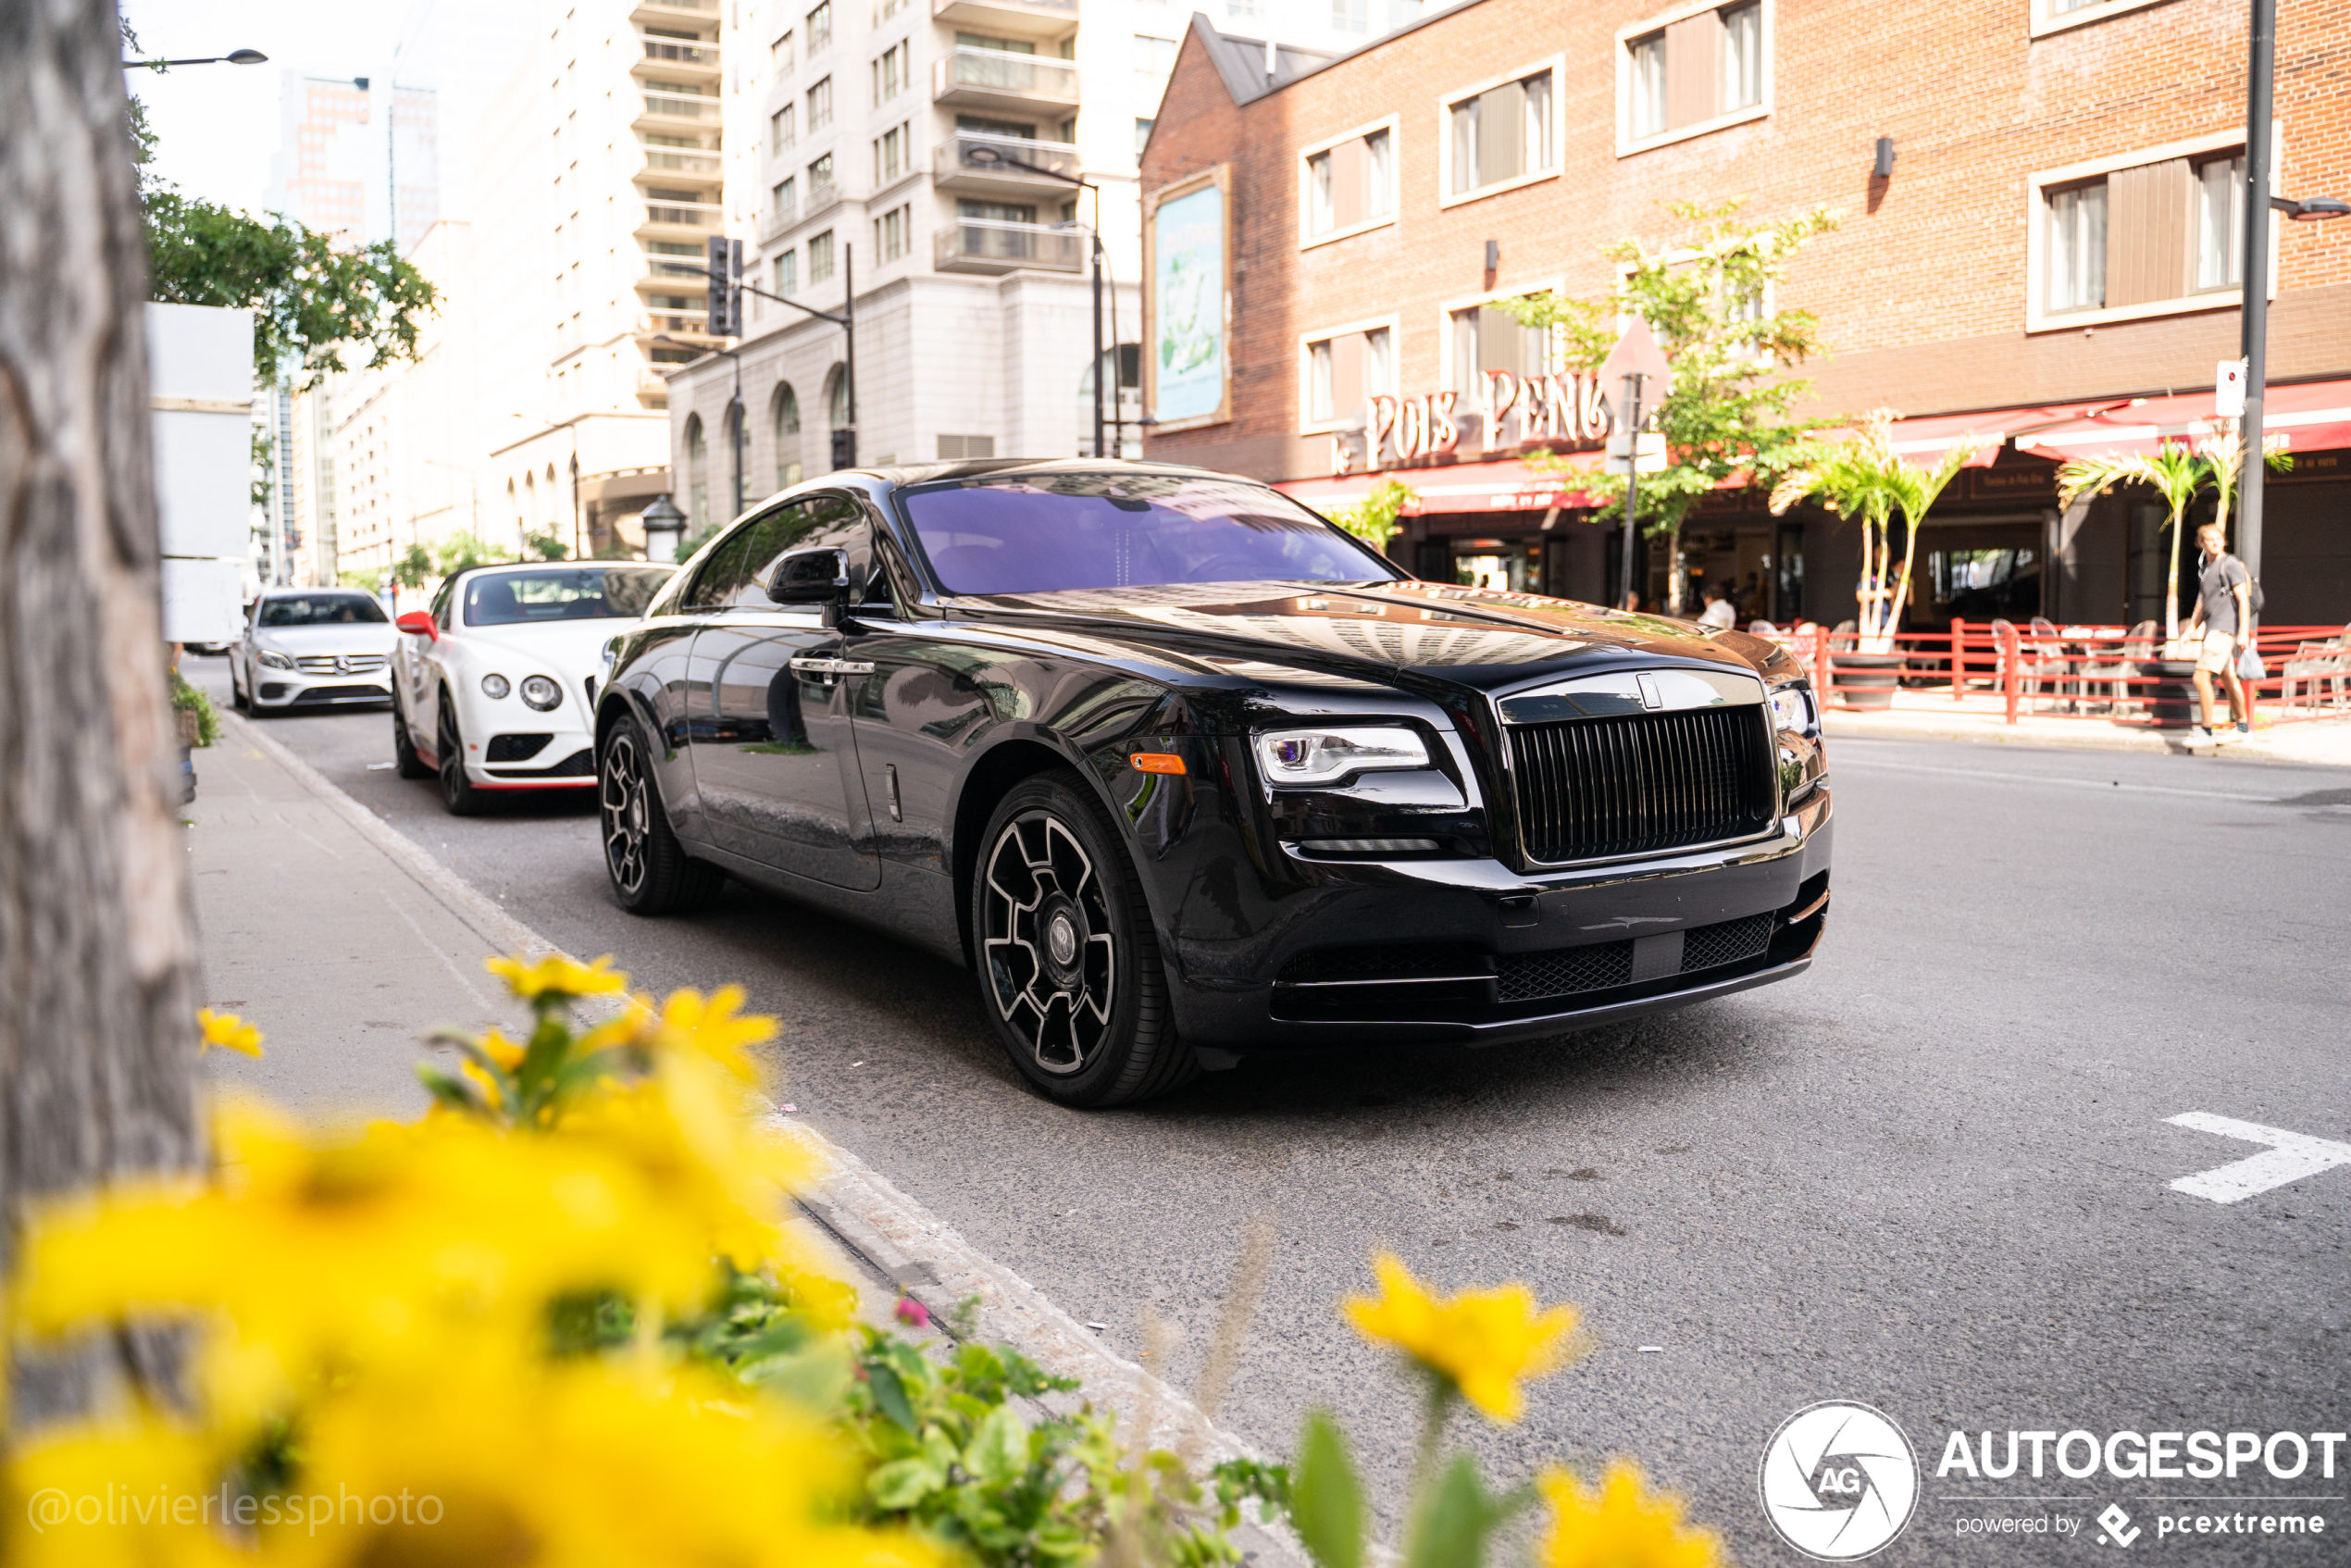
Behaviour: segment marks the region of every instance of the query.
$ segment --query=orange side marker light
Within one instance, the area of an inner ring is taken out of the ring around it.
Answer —
[[[1173,775],[1184,775],[1187,771],[1184,760],[1180,754],[1158,753],[1138,753],[1130,755],[1130,764],[1135,770],[1145,773]]]

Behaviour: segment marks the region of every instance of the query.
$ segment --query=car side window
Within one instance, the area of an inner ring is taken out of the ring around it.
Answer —
[[[452,578],[442,584],[431,604],[430,614],[436,625],[444,630],[451,629],[454,610],[455,579]]]
[[[775,554],[758,567],[752,591],[754,602],[765,603],[765,589],[785,553],[801,549],[835,548],[848,553],[852,604],[886,614],[897,613],[889,579],[875,555],[869,521],[865,511],[846,496],[818,496],[801,504],[795,510],[802,516],[802,525],[777,545]]]
[[[753,519],[713,544],[682,599],[681,607],[689,611],[708,611],[747,603],[743,596],[747,587],[755,591],[756,569],[781,551],[773,541],[785,536],[797,526],[793,508],[780,508]]]

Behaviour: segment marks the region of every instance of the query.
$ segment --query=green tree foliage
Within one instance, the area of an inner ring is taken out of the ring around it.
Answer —
[[[1336,525],[1384,553],[1388,541],[1399,529],[1403,509],[1418,498],[1415,492],[1399,480],[1387,477],[1355,505],[1335,509],[1328,515]]]
[[[471,534],[459,534],[443,541],[435,553],[436,574],[443,579],[477,566],[503,563],[507,558],[479,537]]]
[[[389,571],[390,579],[397,586],[417,591],[436,575],[431,554],[420,544],[412,544],[394,562]]]
[[[551,561],[559,561],[568,558],[569,546],[554,529],[544,532],[529,534],[526,541],[529,554],[541,559]]]
[[[1667,207],[1683,230],[1655,248],[1635,236],[1617,242],[1601,254],[1623,274],[1616,290],[1603,297],[1577,299],[1546,292],[1506,305],[1524,324],[1555,329],[1571,368],[1596,370],[1615,341],[1619,315],[1638,315],[1647,321],[1672,365],[1671,387],[1646,424],[1664,436],[1666,466],[1639,476],[1636,504],[1644,536],[1667,538],[1673,559],[1668,609],[1679,613],[1687,594],[1679,535],[1686,517],[1718,486],[1738,475],[1770,476],[1784,467],[1805,430],[1786,412],[1810,383],[1782,378],[1781,371],[1825,350],[1815,317],[1800,309],[1771,310],[1773,290],[1801,246],[1836,225],[1825,208],[1767,224],[1740,220],[1736,201],[1714,206],[1681,201]],[[1575,485],[1600,504],[1595,522],[1622,517],[1626,481],[1620,476],[1575,471]],[[1564,473],[1557,458],[1536,457],[1528,466]],[[1623,398],[1620,388],[1603,388],[1612,401]]]

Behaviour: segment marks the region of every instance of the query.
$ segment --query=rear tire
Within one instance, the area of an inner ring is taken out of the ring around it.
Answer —
[[[441,788],[446,808],[452,815],[462,816],[479,815],[487,806],[486,794],[472,784],[466,772],[463,745],[449,691],[442,688],[438,704],[436,752]]]
[[[1171,1091],[1198,1075],[1197,1057],[1176,1034],[1156,935],[1134,861],[1100,802],[1077,774],[1058,771],[1025,780],[998,804],[982,837],[972,892],[972,922],[983,1008],[1016,1067],[1042,1092],[1066,1106],[1094,1108],[1133,1103]]]
[[[723,888],[726,874],[719,868],[688,855],[672,829],[653,778],[652,751],[637,720],[624,716],[611,727],[598,751],[599,814],[605,864],[618,902],[632,914],[653,915],[690,911],[708,904]]]
[[[394,759],[398,777],[404,779],[421,779],[433,777],[435,770],[427,765],[415,748],[404,711],[396,697],[392,705],[392,729]]]

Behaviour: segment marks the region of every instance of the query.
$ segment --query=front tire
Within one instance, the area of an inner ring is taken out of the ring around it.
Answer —
[[[432,777],[435,771],[425,763],[415,748],[404,710],[395,696],[392,705],[393,748],[397,776],[404,779],[420,779]]]
[[[443,687],[439,703],[436,748],[441,790],[448,812],[460,817],[479,815],[487,804],[484,793],[473,785],[466,773],[463,746],[450,692]]]
[[[606,866],[618,902],[632,914],[653,915],[688,911],[707,904],[724,886],[725,872],[688,855],[674,833],[653,779],[652,753],[641,728],[633,717],[622,717],[607,732],[599,752],[598,786],[600,823]]]
[[[239,680],[235,661],[231,658],[230,671],[231,678],[231,706],[240,713],[252,714],[253,705],[244,687]]]
[[[972,893],[972,923],[984,1010],[1016,1067],[1047,1096],[1076,1108],[1129,1104],[1168,1092],[1198,1074],[1197,1060],[1176,1032],[1159,947],[1134,862],[1101,805],[1077,775],[1055,772],[1024,781],[997,806],[983,835]]]

